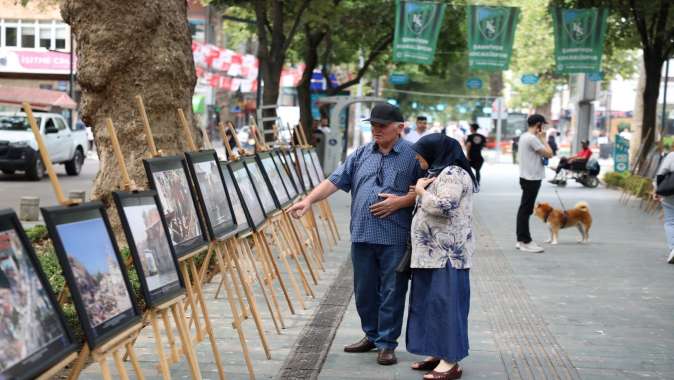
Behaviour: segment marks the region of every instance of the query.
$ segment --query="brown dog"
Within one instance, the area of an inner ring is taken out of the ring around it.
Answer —
[[[581,234],[581,238],[577,241],[581,243],[589,241],[589,232],[592,222],[592,217],[590,213],[589,207],[586,202],[580,202],[572,209],[565,211],[553,208],[550,204],[543,202],[537,204],[534,213],[549,226],[551,234],[551,238],[545,243],[558,244],[558,234],[560,229],[576,226]]]

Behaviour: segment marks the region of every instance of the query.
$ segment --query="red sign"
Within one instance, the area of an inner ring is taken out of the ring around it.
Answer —
[[[23,73],[65,74],[70,74],[70,52],[58,52],[43,50],[27,50],[0,48],[0,72]],[[77,60],[75,55],[72,65],[73,72],[76,71]]]

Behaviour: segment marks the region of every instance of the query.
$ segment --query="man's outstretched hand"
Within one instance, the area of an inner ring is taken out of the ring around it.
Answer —
[[[400,201],[401,197],[393,194],[383,193],[378,196],[383,199],[382,201],[372,204],[369,209],[372,214],[376,217],[380,218],[384,218],[392,214],[401,208]]]
[[[289,212],[291,216],[297,219],[298,219],[305,215],[309,210],[311,206],[311,203],[308,198],[303,199],[303,200],[296,203],[288,209]]]

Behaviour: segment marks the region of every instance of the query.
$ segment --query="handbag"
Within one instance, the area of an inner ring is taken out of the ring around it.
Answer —
[[[657,186],[656,189],[656,194],[660,196],[669,196],[674,195],[674,172],[669,172],[662,175],[658,175],[656,179]]]

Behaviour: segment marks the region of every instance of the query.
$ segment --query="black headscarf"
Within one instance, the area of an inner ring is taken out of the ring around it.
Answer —
[[[429,177],[436,177],[447,167],[452,165],[457,166],[465,170],[470,176],[474,185],[474,191],[478,192],[478,184],[470,165],[458,141],[441,133],[431,133],[420,138],[416,143],[412,145],[412,149],[425,159],[429,165],[428,173]]]

